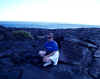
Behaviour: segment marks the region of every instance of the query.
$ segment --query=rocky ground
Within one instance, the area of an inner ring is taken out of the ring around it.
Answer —
[[[2,26],[0,26],[0,79],[41,79],[39,78],[48,79],[100,79],[100,38],[100,29],[94,28],[88,28],[70,29],[57,29],[53,30],[47,29],[37,29],[13,28],[6,28]],[[60,52],[60,57],[58,65],[55,67],[42,68],[40,65],[38,65],[36,58],[38,55],[38,53],[37,52],[42,49],[43,49],[43,44],[44,44],[46,40],[45,35],[49,32],[53,32],[55,35],[55,39],[58,43]],[[27,37],[27,38],[22,35],[16,35],[12,32],[15,31],[20,31],[18,30],[23,30],[31,33],[32,37],[33,38]]]

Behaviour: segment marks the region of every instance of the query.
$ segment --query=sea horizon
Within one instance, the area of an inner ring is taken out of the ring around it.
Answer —
[[[42,22],[28,21],[0,21],[0,25],[5,26],[3,27],[14,28],[36,28],[49,29],[65,29],[78,28],[100,28],[100,25],[95,25],[81,24],[77,24],[67,23],[53,22]]]

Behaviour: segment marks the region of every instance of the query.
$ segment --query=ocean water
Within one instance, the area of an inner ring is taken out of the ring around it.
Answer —
[[[76,28],[100,28],[100,26],[96,25],[90,25],[76,24],[65,24],[61,23],[63,24],[59,23],[55,23],[41,22],[12,22],[2,21],[1,20],[0,25],[6,26],[4,27],[9,27],[22,28],[35,28],[48,29],[63,29]]]

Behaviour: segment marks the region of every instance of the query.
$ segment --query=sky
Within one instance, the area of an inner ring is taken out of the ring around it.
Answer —
[[[82,24],[99,25],[100,25],[100,0],[0,0],[0,21],[27,21],[44,22],[54,22],[65,23]]]

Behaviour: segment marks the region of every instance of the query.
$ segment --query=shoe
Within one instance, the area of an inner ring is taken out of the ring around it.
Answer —
[[[43,67],[47,67],[47,66],[51,65],[51,62],[47,62],[43,64]]]

